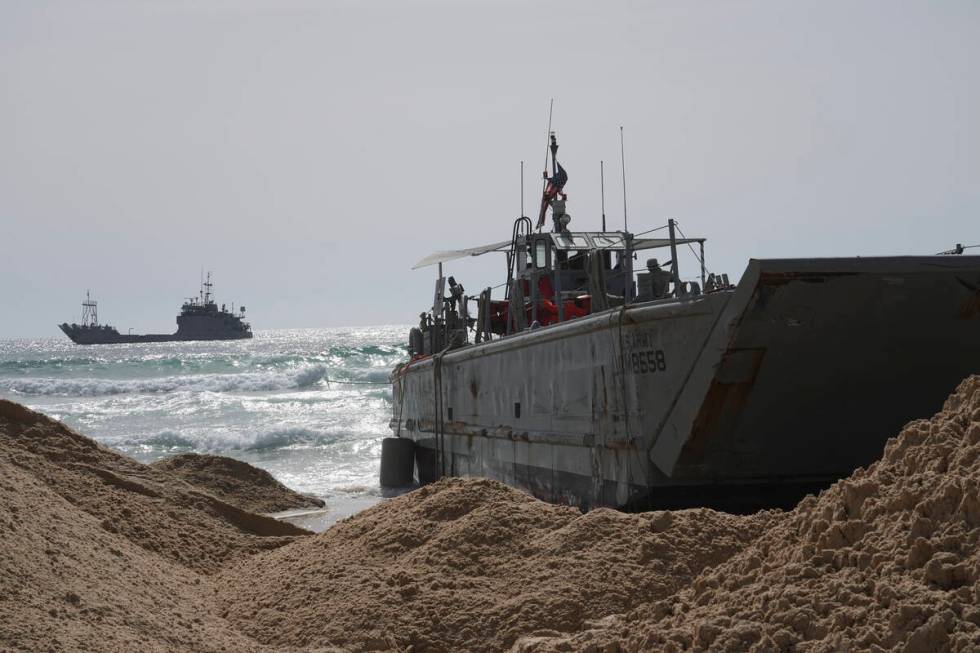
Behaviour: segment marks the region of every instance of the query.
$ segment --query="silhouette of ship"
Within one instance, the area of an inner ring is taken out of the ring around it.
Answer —
[[[198,297],[190,298],[182,304],[180,313],[176,318],[178,329],[174,334],[122,334],[113,326],[98,323],[97,302],[87,293],[83,305],[82,324],[60,324],[59,328],[75,343],[80,345],[182,341],[202,341],[248,339],[253,337],[250,325],[244,321],[245,307],[241,306],[237,314],[232,310],[228,311],[223,303],[219,309],[213,298],[210,271],[201,287]]]

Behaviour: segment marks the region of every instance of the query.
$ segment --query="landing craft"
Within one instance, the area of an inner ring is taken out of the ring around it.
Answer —
[[[227,310],[224,304],[219,309],[213,298],[211,276],[209,271],[206,281],[202,280],[199,296],[185,301],[177,318],[178,330],[172,334],[120,334],[115,327],[98,323],[97,303],[86,292],[86,300],[82,302],[83,312],[81,324],[60,323],[59,328],[74,342],[80,345],[178,341],[247,339],[253,337],[250,326],[245,320],[245,307],[241,306],[238,313]]]
[[[980,257],[956,255],[840,258],[751,259],[737,284],[706,270],[703,238],[684,238],[673,219],[653,237],[621,231],[571,231],[563,189],[547,185],[543,204],[552,211],[552,231],[535,230],[526,216],[516,220],[510,240],[477,248],[436,252],[414,267],[438,265],[435,302],[408,336],[411,359],[392,371],[393,413],[382,470],[391,478],[417,477],[422,484],[446,476],[485,476],[524,489],[542,499],[584,507],[665,508],[708,506],[733,511],[792,506],[805,494],[820,489],[879,458],[886,439],[909,420],[933,413],[961,379],[980,370]],[[507,267],[503,298],[495,298],[490,287],[471,297],[442,267],[453,259],[505,252]],[[681,247],[694,247],[701,266],[694,278],[682,275],[677,254]],[[553,182],[561,170],[553,157]],[[638,254],[649,258],[635,270]]]

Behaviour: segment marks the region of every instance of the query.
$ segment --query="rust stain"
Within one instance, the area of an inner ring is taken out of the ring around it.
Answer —
[[[695,420],[690,437],[684,447],[679,460],[680,464],[693,464],[702,460],[708,444],[712,439],[720,436],[734,427],[744,409],[761,366],[765,350],[761,349],[729,350],[723,358]]]
[[[600,371],[602,379],[602,406],[603,414],[608,414],[609,411],[608,406],[608,396],[605,372],[604,366],[600,366]]]
[[[959,314],[960,318],[965,319],[976,318],[980,313],[980,281],[975,285],[958,276],[955,278],[962,286],[972,293],[961,306]]]
[[[633,438],[618,438],[607,440],[605,443],[606,448],[614,451],[633,449],[635,444]]]
[[[844,277],[860,276],[861,273],[855,272],[807,272],[801,271],[779,272],[768,271],[760,273],[759,286],[775,286],[784,285],[796,281],[808,283],[824,283],[832,279]]]

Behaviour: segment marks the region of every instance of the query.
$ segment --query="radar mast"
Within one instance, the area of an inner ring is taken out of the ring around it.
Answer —
[[[82,326],[98,326],[97,301],[90,299],[90,290],[86,290],[86,299],[82,303],[83,310],[82,319]]]

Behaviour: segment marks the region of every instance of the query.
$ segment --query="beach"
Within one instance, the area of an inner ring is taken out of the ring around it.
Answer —
[[[289,489],[264,472],[221,457],[198,457],[147,465],[104,447],[55,420],[11,402],[0,402],[0,527],[4,543],[0,577],[0,650],[294,651],[841,651],[973,651],[980,641],[980,376],[963,381],[935,416],[911,422],[887,444],[880,460],[788,510],[737,516],[704,509],[630,514],[600,508],[589,512],[546,503],[486,479],[446,479],[374,505],[318,534],[249,510],[258,507],[309,509],[316,498]]]

